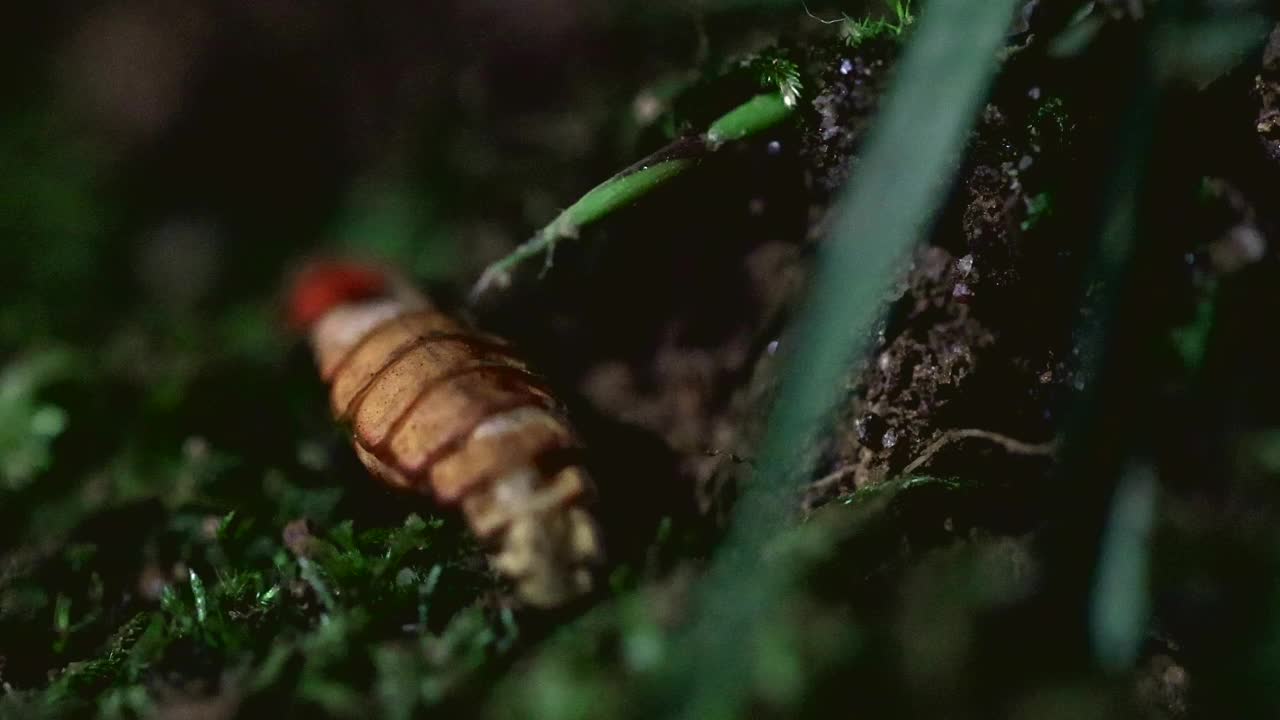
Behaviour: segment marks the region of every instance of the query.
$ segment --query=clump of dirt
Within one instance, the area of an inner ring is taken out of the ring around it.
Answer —
[[[826,491],[848,490],[881,479],[900,469],[924,447],[939,430],[926,419],[947,412],[971,381],[980,359],[995,343],[995,334],[973,317],[967,301],[964,264],[940,247],[930,246],[919,251],[902,298],[897,303],[881,344],[867,370],[855,381],[862,390],[857,402],[847,407],[839,422],[839,433],[832,449],[836,468],[848,468],[840,482],[819,489]]]
[[[1144,716],[1153,720],[1171,720],[1188,717],[1189,679],[1187,669],[1177,661],[1173,655],[1165,652],[1159,652],[1148,658],[1139,672],[1134,689],[1137,701],[1144,710]]]
[[[818,201],[831,196],[843,188],[853,167],[849,161],[855,154],[872,122],[881,97],[888,85],[890,68],[897,54],[897,43],[887,40],[876,40],[852,49],[842,42],[829,42],[813,46],[806,61],[808,76],[815,78],[807,121],[809,125],[802,139],[802,152],[807,162],[809,181]]]
[[[1025,76],[1013,73],[981,117],[953,194],[928,245],[920,248],[901,282],[871,356],[848,380],[849,397],[842,407],[827,452],[826,469],[805,500],[806,508],[905,470],[934,470],[933,463],[940,439],[947,433],[970,431],[959,444],[978,443],[991,447],[991,437],[1021,447],[1046,444],[1053,438],[1059,408],[1074,392],[1078,381],[1071,337],[1078,318],[1072,304],[1080,283],[1078,262],[1073,260],[1082,237],[1051,230],[1054,202],[1048,181],[1072,156],[1071,147],[1079,133],[1061,98]],[[861,117],[835,119],[835,123],[860,128]],[[849,165],[848,159],[829,159],[825,165]],[[921,456],[932,447],[927,464]]]

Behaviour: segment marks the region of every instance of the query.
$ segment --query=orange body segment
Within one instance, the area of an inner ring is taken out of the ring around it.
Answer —
[[[573,438],[563,423],[540,409],[524,408],[499,415],[478,427],[465,445],[433,465],[431,469],[431,485],[441,503],[455,503],[480,484],[496,479],[508,469],[526,467],[533,471],[539,455],[572,446]],[[496,428],[496,423],[509,423],[509,429]]]
[[[434,496],[442,505],[458,505],[475,534],[491,548],[493,567],[514,581],[517,593],[528,603],[547,607],[560,604],[591,589],[591,567],[602,559],[597,527],[583,504],[593,495],[590,479],[569,451],[577,442],[553,398],[502,341],[473,331],[432,308],[424,298],[390,281],[387,287],[401,287],[398,293],[333,305],[310,326],[311,341],[322,376],[331,385],[330,402],[335,418],[350,424],[357,454],[373,474],[393,486]],[[305,297],[329,295],[313,291]]]
[[[525,406],[554,407],[554,401],[534,384],[533,376],[510,368],[479,366],[445,378],[427,387],[410,408],[400,416],[400,423],[386,443],[388,454],[410,474],[419,474],[449,451],[458,447],[481,422],[495,414]]]

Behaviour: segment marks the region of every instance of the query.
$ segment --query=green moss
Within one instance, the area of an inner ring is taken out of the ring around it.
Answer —
[[[51,445],[66,429],[69,419],[65,408],[42,399],[42,392],[51,385],[71,375],[76,369],[73,354],[65,349],[49,349],[29,354],[12,362],[0,370],[0,489],[18,490],[32,482],[52,465]]]
[[[0,585],[0,631],[11,637],[33,617],[38,621],[24,638],[47,646],[34,648],[62,666],[47,688],[19,693],[5,702],[35,716],[60,717],[98,706],[104,715],[129,716],[147,711],[155,697],[157,679],[201,676],[207,667],[242,668],[207,690],[247,696],[246,702],[272,702],[291,695],[334,716],[358,714],[378,686],[377,661],[396,643],[418,643],[419,676],[435,684],[420,694],[421,707],[441,702],[491,661],[511,648],[515,632],[512,617],[473,606],[475,598],[493,586],[487,573],[474,571],[476,551],[455,524],[412,514],[396,525],[371,525],[358,531],[351,520],[297,540],[292,550],[283,544],[278,505],[261,500],[218,515],[182,504],[159,526],[134,538],[116,537],[134,548],[87,542],[69,543],[58,556],[59,561]],[[100,577],[110,573],[121,556],[148,557],[163,586],[156,601],[130,599],[117,584],[105,591]],[[197,478],[191,497],[208,496],[227,468]],[[132,618],[112,631],[120,603],[137,609]],[[44,584],[63,589],[51,597],[38,592]],[[85,578],[78,586],[49,573]],[[307,492],[278,477],[279,483],[304,496]],[[94,647],[93,637],[107,637]]]
[[[846,16],[841,22],[840,31],[841,36],[851,48],[869,41],[882,38],[898,38],[916,21],[912,12],[910,0],[885,0],[887,9],[884,14],[872,15],[859,19],[854,19]]]
[[[1184,324],[1171,329],[1170,342],[1186,370],[1191,373],[1198,372],[1203,366],[1208,351],[1210,335],[1214,325],[1219,289],[1218,282],[1208,281],[1200,290],[1192,318]]]
[[[1027,198],[1026,203],[1026,216],[1020,226],[1023,231],[1031,230],[1041,223],[1044,219],[1053,215],[1053,206],[1052,195],[1046,191]]]
[[[1075,122],[1065,101],[1061,96],[1049,95],[1042,98],[1028,116],[1027,130],[1029,135],[1034,141],[1062,143],[1068,142],[1075,129]]]
[[[800,70],[794,61],[776,52],[767,52],[754,56],[745,62],[746,69],[755,76],[762,89],[778,93],[787,107],[794,107],[800,98],[803,88]]]

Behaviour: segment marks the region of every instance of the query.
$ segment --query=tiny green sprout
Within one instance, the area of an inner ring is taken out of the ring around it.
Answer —
[[[228,538],[230,529],[232,524],[236,518],[236,510],[231,510],[223,516],[220,520],[215,534],[218,539],[224,541]]]
[[[208,603],[206,590],[203,581],[194,569],[189,569],[189,580],[195,605],[196,619],[199,624],[204,624],[207,618],[208,612]]]
[[[472,290],[471,297],[474,301],[492,288],[502,288],[510,284],[511,271],[525,261],[545,253],[544,274],[550,268],[555,247],[560,241],[578,238],[582,228],[627,206],[699,164],[726,143],[747,138],[775,126],[791,116],[801,86],[797,75],[794,82],[786,82],[786,90],[772,90],[752,97],[712,122],[704,133],[680,138],[593,188],[557,216],[530,239],[486,268]],[[774,72],[784,72],[785,68],[775,68]],[[794,94],[789,101],[785,91]]]
[[[312,589],[328,613],[337,610],[337,603],[335,597],[322,577],[320,571],[314,563],[304,557],[298,558],[299,575]]]
[[[54,618],[54,626],[56,631],[61,635],[66,635],[70,630],[70,625],[71,599],[64,594],[58,594],[55,601]]]
[[[406,554],[415,549],[425,547],[430,543],[429,533],[439,529],[443,523],[437,518],[433,518],[428,522],[415,513],[408,516],[402,527],[392,531],[385,539],[386,548],[380,563],[377,564],[375,572],[380,574],[397,565]]]
[[[867,41],[882,37],[897,38],[915,21],[910,0],[886,0],[890,16],[868,17],[856,20],[845,15],[841,28],[841,35],[850,47],[856,47]]]
[[[175,616],[179,616],[183,614],[185,610],[181,599],[174,590],[172,585],[165,585],[161,591],[160,602],[161,608],[167,613]]]
[[[766,55],[754,56],[744,63],[745,67],[756,75],[757,80],[763,88],[777,91],[786,107],[794,109],[800,97],[803,87],[798,66],[791,60],[775,55]]]
[[[256,603],[260,608],[267,608],[274,604],[280,595],[280,585],[274,585],[269,588],[257,594]]]
[[[420,587],[420,593],[424,596],[429,596],[434,592],[439,583],[444,568],[440,563],[436,563],[431,568],[425,581]]]
[[[1020,226],[1023,231],[1028,231],[1034,228],[1045,218],[1053,215],[1052,198],[1048,192],[1042,192],[1026,199],[1027,214]]]
[[[433,565],[424,581],[417,585],[417,605],[418,625],[423,628],[427,627],[431,604],[431,599],[439,583],[444,567],[438,563]]]
[[[1213,329],[1218,301],[1219,283],[1211,281],[1199,290],[1199,298],[1196,304],[1193,317],[1184,324],[1171,329],[1170,337],[1173,347],[1184,367],[1190,372],[1198,372],[1203,366],[1208,350],[1210,335]]]
[[[496,644],[496,648],[499,653],[504,653],[510,649],[515,643],[519,636],[519,628],[516,622],[514,614],[511,608],[503,606],[499,612],[499,621],[503,632],[499,634]]]
[[[1034,109],[1030,116],[1029,133],[1032,137],[1039,139],[1065,140],[1076,127],[1063,99],[1058,96],[1048,96]]]

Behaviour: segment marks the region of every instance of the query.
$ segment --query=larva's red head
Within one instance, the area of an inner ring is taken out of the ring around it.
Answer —
[[[389,281],[384,271],[372,266],[350,261],[318,261],[310,264],[300,271],[292,283],[287,302],[287,314],[290,327],[303,332],[337,305],[379,296],[389,292]]]

